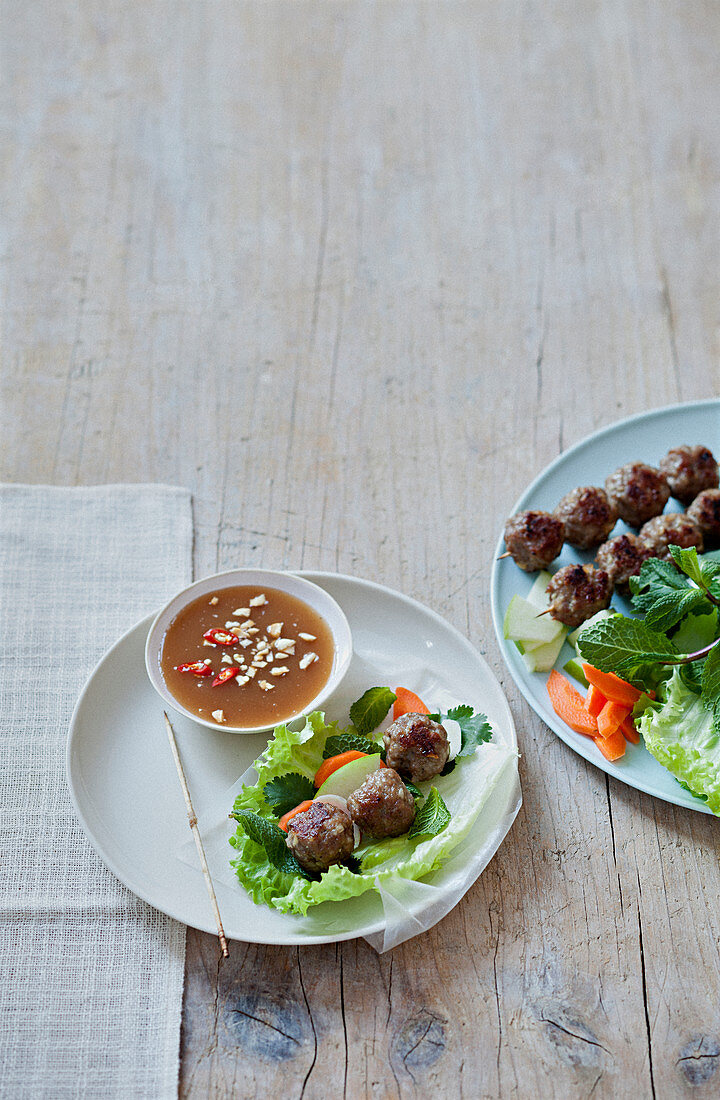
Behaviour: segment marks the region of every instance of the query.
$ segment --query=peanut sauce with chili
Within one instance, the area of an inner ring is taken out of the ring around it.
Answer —
[[[222,725],[247,727],[274,725],[302,711],[315,698],[331,675],[334,653],[333,637],[325,620],[303,601],[281,590],[238,585],[208,593],[190,603],[172,620],[164,636],[159,662],[166,686],[181,705],[199,717]],[[218,684],[219,676],[228,677]]]

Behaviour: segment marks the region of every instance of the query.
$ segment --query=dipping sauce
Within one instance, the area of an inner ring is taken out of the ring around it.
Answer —
[[[305,709],[326,683],[333,668],[334,644],[330,629],[318,613],[297,597],[276,589],[241,586],[216,590],[189,603],[171,622],[165,634],[160,655],[160,667],[167,688],[182,706],[205,720],[228,726],[250,727],[275,725]]]

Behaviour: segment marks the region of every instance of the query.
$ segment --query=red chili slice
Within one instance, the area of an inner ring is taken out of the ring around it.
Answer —
[[[202,661],[195,661],[197,662],[187,663],[176,666],[176,670],[182,673],[190,673],[197,676],[204,676],[213,675],[213,669]]]
[[[215,645],[224,646],[233,646],[238,644],[238,636],[231,632],[216,628],[212,628],[203,634],[203,639]]]
[[[238,666],[228,666],[223,669],[220,672],[213,681],[211,686],[216,687],[232,679],[237,676],[240,670]]]

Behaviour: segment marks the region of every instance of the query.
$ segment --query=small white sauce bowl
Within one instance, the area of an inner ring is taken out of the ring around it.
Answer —
[[[158,613],[149,630],[145,650],[146,669],[151,683],[164,702],[178,713],[208,728],[235,733],[256,733],[271,730],[274,725],[287,722],[319,708],[338,687],[348,670],[352,656],[352,637],[347,618],[338,604],[326,591],[314,583],[290,573],[269,570],[248,568],[228,571],[210,576],[196,582],[180,592]],[[333,661],[329,677],[319,693],[300,711],[279,717],[273,724],[248,727],[240,727],[228,723],[205,719],[185,708],[169,691],[162,675],[160,659],[165,635],[172,621],[188,604],[201,597],[221,589],[243,586],[281,590],[305,602],[325,621],[332,635],[334,646]]]

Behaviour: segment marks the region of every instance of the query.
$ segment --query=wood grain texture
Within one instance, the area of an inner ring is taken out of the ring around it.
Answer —
[[[574,755],[529,711],[506,672],[491,630],[488,595],[492,551],[503,520],[527,481],[562,450],[597,427],[639,410],[720,393],[720,91],[717,79],[720,26],[717,4],[639,0],[430,3],[295,0],[119,3],[4,0],[3,23],[3,479],[67,484],[155,480],[189,485],[195,494],[197,574],[239,564],[338,570],[381,581],[428,603],[468,635],[489,660],[507,692],[519,729],[525,807],[497,857],[457,909],[428,934],[380,958],[363,942],[298,950],[235,944],[222,967],[213,937],[189,932],[181,1091],[184,1097],[715,1097],[720,1089],[720,882],[717,823],[619,785]]]

